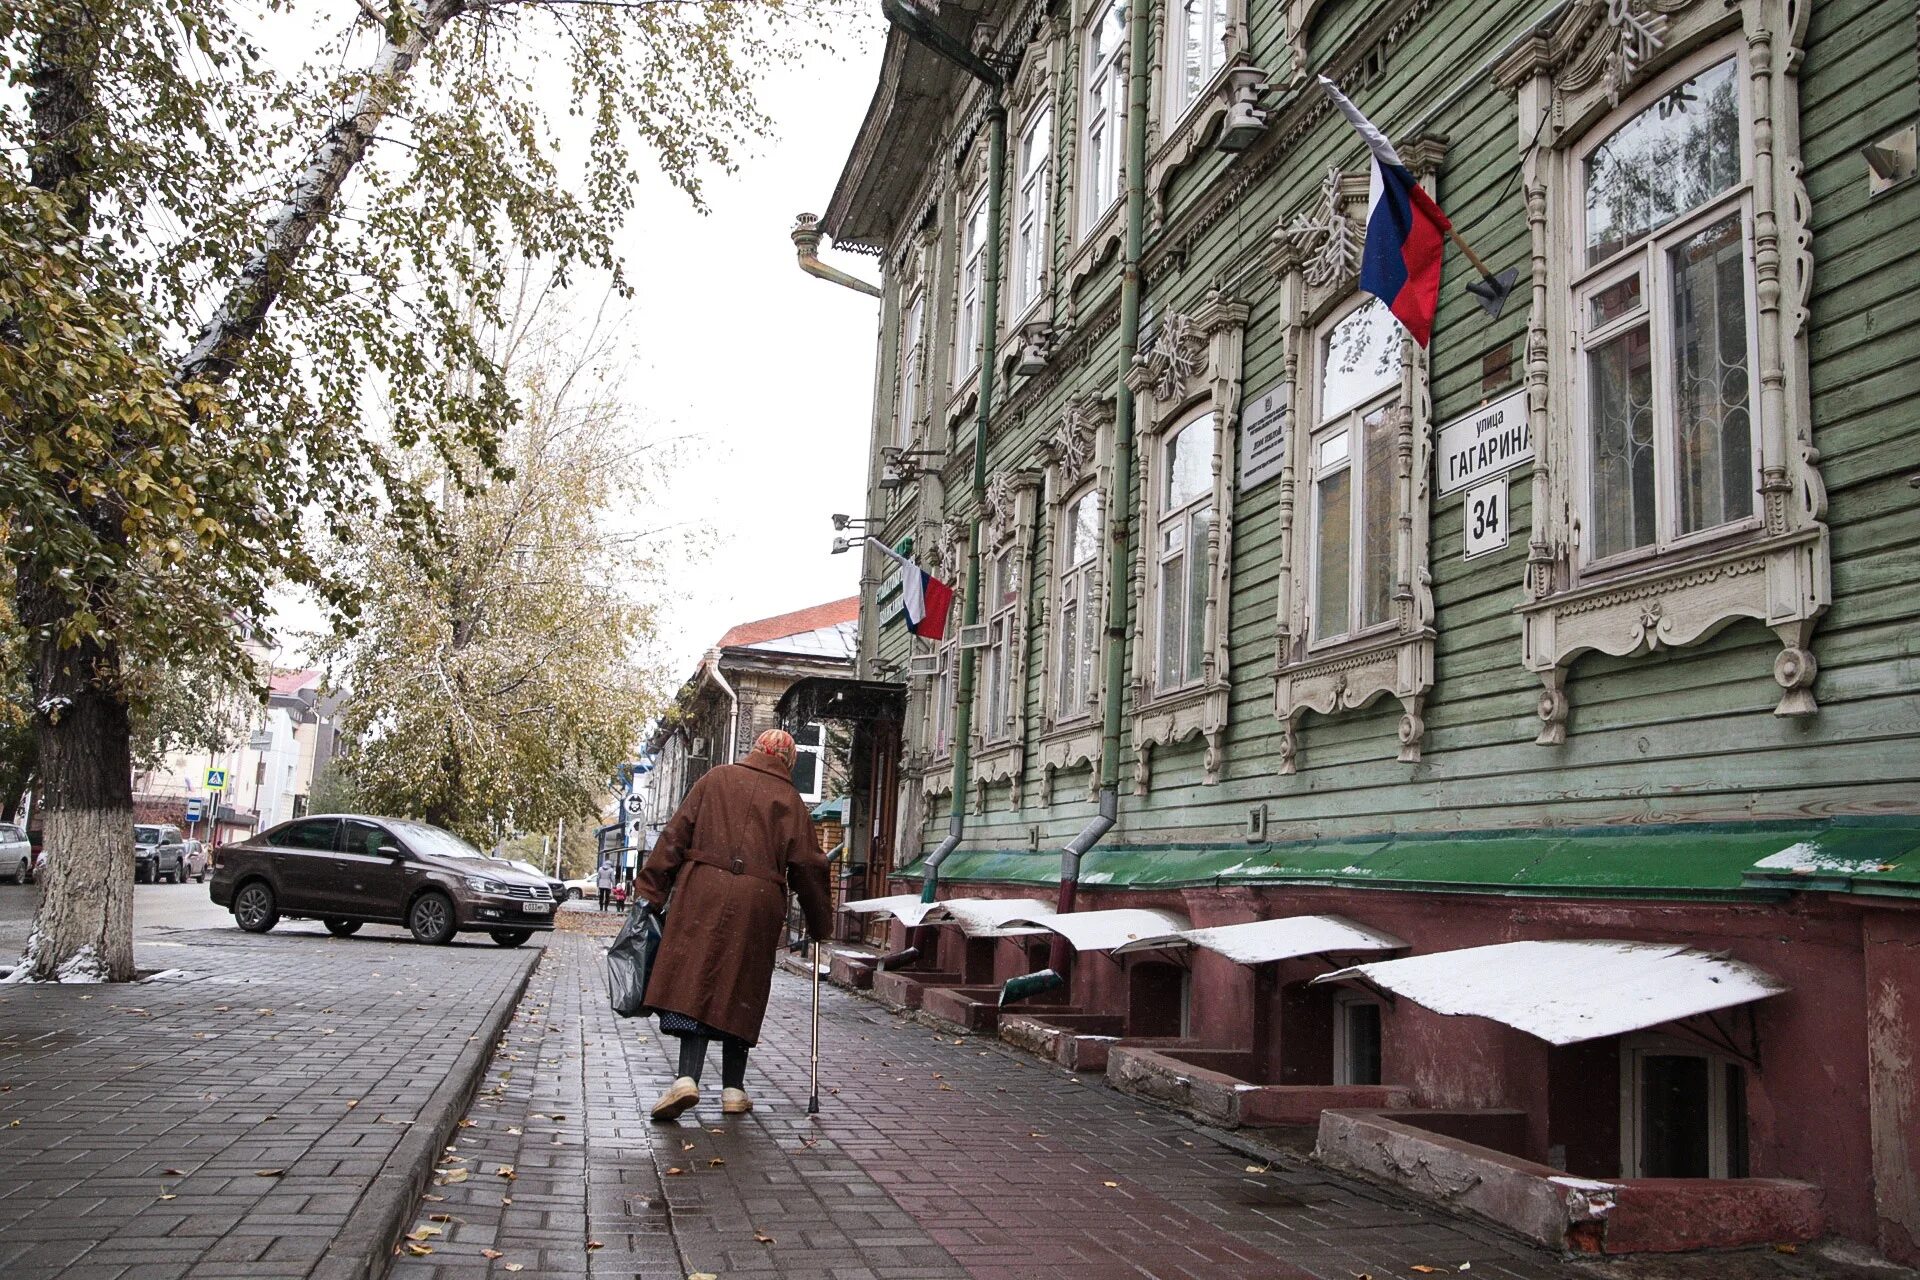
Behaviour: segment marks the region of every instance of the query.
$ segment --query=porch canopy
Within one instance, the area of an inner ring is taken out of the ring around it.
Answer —
[[[955,924],[970,937],[991,937],[1030,935],[1045,932],[1040,922],[1054,913],[1054,906],[1042,900],[1030,898],[1011,899],[961,898],[923,902],[916,893],[847,902],[844,909],[860,914],[886,913],[910,927],[921,925]]]
[[[1080,952],[1107,952],[1118,955],[1130,952],[1184,947],[1188,944],[1182,933],[1191,929],[1191,921],[1178,913],[1156,909],[1128,908],[1055,914],[1025,919],[1019,923],[1038,924],[1065,937]]]
[[[1311,955],[1380,952],[1406,949],[1408,944],[1393,935],[1370,928],[1338,914],[1296,916],[1190,930],[1183,935],[1192,944],[1217,953],[1243,965],[1256,965]]]
[[[1560,1046],[1629,1032],[1766,998],[1788,990],[1783,982],[1755,966],[1679,945],[1612,940],[1560,940],[1512,942],[1357,965],[1314,978],[1315,983],[1361,981],[1442,1014],[1486,1017]]]

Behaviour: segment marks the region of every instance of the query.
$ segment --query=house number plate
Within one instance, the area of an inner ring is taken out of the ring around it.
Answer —
[[[1509,537],[1508,478],[1503,474],[1470,490],[1467,494],[1463,509],[1465,559],[1472,559],[1508,546]]]

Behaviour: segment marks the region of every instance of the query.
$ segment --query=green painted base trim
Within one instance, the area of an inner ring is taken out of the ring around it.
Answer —
[[[1542,896],[1772,899],[1805,889],[1920,897],[1920,826],[1920,818],[1844,818],[1824,821],[1511,830],[1253,844],[1109,845],[1096,849],[1083,860],[1080,881],[1083,886],[1146,889],[1281,884]],[[941,866],[942,881],[1028,886],[1058,884],[1059,856],[1024,849],[957,849]],[[894,873],[901,878],[918,877],[923,867],[917,862]]]

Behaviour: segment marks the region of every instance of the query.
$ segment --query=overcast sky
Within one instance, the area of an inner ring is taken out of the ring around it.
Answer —
[[[870,99],[878,72],[881,24],[876,3],[858,46],[769,76],[758,90],[761,105],[774,121],[777,135],[760,143],[733,176],[711,176],[705,192],[712,213],[702,216],[665,184],[644,193],[624,247],[629,276],[638,291],[626,319],[634,360],[624,388],[641,432],[695,437],[663,511],[635,514],[640,522],[689,521],[710,528],[712,553],[703,565],[676,563],[672,571],[666,648],[683,676],[730,625],[852,595],[857,591],[858,555],[830,555],[832,512],[862,513],[879,302],[800,272],[788,233],[797,212],[822,213]],[[872,259],[828,252],[828,261],[863,278],[878,280]]]

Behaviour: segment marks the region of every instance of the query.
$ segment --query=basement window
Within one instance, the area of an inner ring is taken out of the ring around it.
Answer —
[[[1334,1081],[1335,1085],[1376,1085],[1381,1083],[1381,1006],[1377,1001],[1342,992],[1336,999],[1334,1009]]]
[[[1677,1042],[1643,1039],[1622,1044],[1622,1170],[1626,1177],[1739,1178],[1748,1176],[1745,1069],[1730,1058]]]

